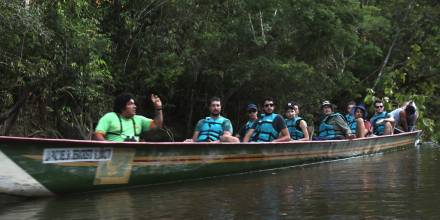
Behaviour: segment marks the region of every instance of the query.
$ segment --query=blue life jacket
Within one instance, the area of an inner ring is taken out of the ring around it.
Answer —
[[[384,133],[385,128],[385,124],[378,124],[376,123],[378,120],[385,119],[389,117],[387,112],[385,111],[379,114],[374,115],[370,120],[371,123],[373,128],[373,134],[378,135],[383,135]]]
[[[303,120],[305,120],[300,117],[295,117],[291,119],[286,119],[286,124],[288,128],[290,135],[292,139],[297,140],[303,138],[304,138],[304,134],[300,126],[299,125],[300,121]]]
[[[278,115],[273,113],[269,115],[267,115],[263,114],[261,118],[256,122],[257,124],[251,140],[253,141],[260,142],[269,142],[279,137],[279,132],[275,130],[274,126],[273,125],[274,121],[277,116]]]
[[[353,134],[356,134],[357,125],[356,120],[352,114],[348,114],[344,116],[346,117],[345,118],[350,129]]]
[[[243,141],[243,139],[246,134],[251,127],[252,129],[252,127],[256,121],[249,120],[243,127],[241,131],[240,132],[240,141]]]
[[[221,116],[217,118],[207,117],[203,120],[203,123],[200,129],[198,139],[197,137],[197,142],[214,141],[220,140],[220,137],[223,133],[223,124],[226,119]]]
[[[344,119],[345,120],[344,116],[339,113],[332,113],[332,114],[325,117],[322,121],[319,127],[319,137],[323,137],[325,139],[333,139],[337,137],[338,136],[345,135],[341,133],[341,131],[335,129],[334,125],[328,124],[328,121],[333,118],[336,117],[340,117]]]

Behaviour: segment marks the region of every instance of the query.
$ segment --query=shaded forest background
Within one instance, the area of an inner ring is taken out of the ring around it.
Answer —
[[[304,0],[226,0],[222,1],[204,0],[101,0],[85,1],[9,0],[0,2],[0,135],[89,139],[100,116],[111,110],[114,97],[125,90],[137,96],[138,113],[153,118],[153,108],[147,97],[151,93],[157,93],[163,100],[166,129],[147,134],[147,140],[182,140],[190,136],[197,120],[207,115],[207,101],[212,95],[223,98],[224,115],[231,119],[236,130],[246,119],[245,106],[250,102],[260,103],[265,96],[275,97],[278,113],[287,101],[294,100],[302,105],[302,114],[310,124],[315,123],[319,114],[319,102],[329,99],[343,111],[347,102],[353,100],[370,103],[376,97],[387,97],[387,110],[406,100],[415,100],[420,110],[421,117],[417,125],[424,130],[425,137],[439,140],[440,97],[440,5],[439,1],[407,0],[384,1],[364,0],[318,1]]]

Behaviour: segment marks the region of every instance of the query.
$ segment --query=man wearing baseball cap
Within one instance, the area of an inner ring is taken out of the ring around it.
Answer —
[[[278,114],[274,113],[275,106],[273,98],[269,97],[264,99],[263,106],[263,114],[261,116],[248,131],[244,137],[243,142],[255,141],[256,142],[281,142],[290,141],[290,135],[284,120],[282,116]]]
[[[320,124],[319,129],[319,136],[314,138],[314,140],[333,140],[349,138],[350,139],[356,136],[352,134],[351,130],[343,116],[339,113],[334,113],[334,106],[328,101],[324,101],[321,105],[321,109],[324,116]]]
[[[247,105],[247,110],[248,120],[245,125],[243,125],[236,136],[237,137],[239,138],[241,142],[242,142],[247,132],[254,124],[258,119],[258,110],[256,105],[252,103]]]

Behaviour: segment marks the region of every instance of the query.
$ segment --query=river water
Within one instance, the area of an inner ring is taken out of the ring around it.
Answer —
[[[195,181],[112,192],[93,193],[40,199],[25,199],[0,195],[0,220],[13,219],[440,219],[440,146],[426,144],[417,148],[323,163],[245,174],[219,177]]]

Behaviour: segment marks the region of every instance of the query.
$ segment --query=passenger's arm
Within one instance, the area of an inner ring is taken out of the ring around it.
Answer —
[[[301,120],[299,125],[301,129],[304,134],[304,138],[299,139],[299,141],[306,141],[310,139],[310,137],[307,127],[307,122],[306,124],[305,120]]]
[[[232,133],[229,131],[224,131],[222,136],[232,136]]]
[[[153,103],[155,110],[155,116],[154,121],[157,126],[157,127],[162,128],[163,122],[162,104],[161,100],[160,99],[157,95],[153,94],[151,94],[151,100]]]
[[[249,142],[252,135],[255,130],[254,128],[250,128],[245,135],[243,139],[243,142]]]
[[[407,132],[409,131],[408,126],[407,117],[406,112],[402,110],[402,111],[399,112],[400,122],[401,125],[403,129],[403,131]],[[396,124],[395,127],[400,126]]]
[[[191,139],[193,142],[196,142],[199,135],[199,131],[194,131],[193,135]]]
[[[290,141],[291,137],[290,138],[290,134],[287,127],[282,129],[281,129],[280,133],[279,138],[273,140],[273,142],[285,142]]]
[[[233,136],[231,132],[227,131],[224,131],[223,135],[220,137],[220,141],[223,142],[240,142],[240,140],[236,137]]]
[[[95,140],[101,141],[105,141],[105,134],[101,132],[95,132]]]
[[[94,138],[96,140],[101,141],[105,141],[105,138],[106,134],[109,130],[111,123],[110,117],[113,115],[107,114],[105,115],[99,119],[98,123],[95,129]]]
[[[365,124],[363,118],[357,118],[356,121],[357,126],[356,135],[357,138],[361,138],[365,137],[368,131],[367,130],[365,127]]]
[[[154,122],[157,126],[158,128],[162,128],[163,126],[163,114],[162,109],[158,110],[157,108],[155,111],[155,115]]]
[[[341,117],[336,117],[335,123],[343,130],[346,137],[347,137],[352,134],[351,131],[351,130],[346,121],[340,116]]]
[[[394,120],[393,116],[388,113],[388,118],[386,118],[382,121],[385,122],[389,122],[393,124],[394,124],[395,120]]]

